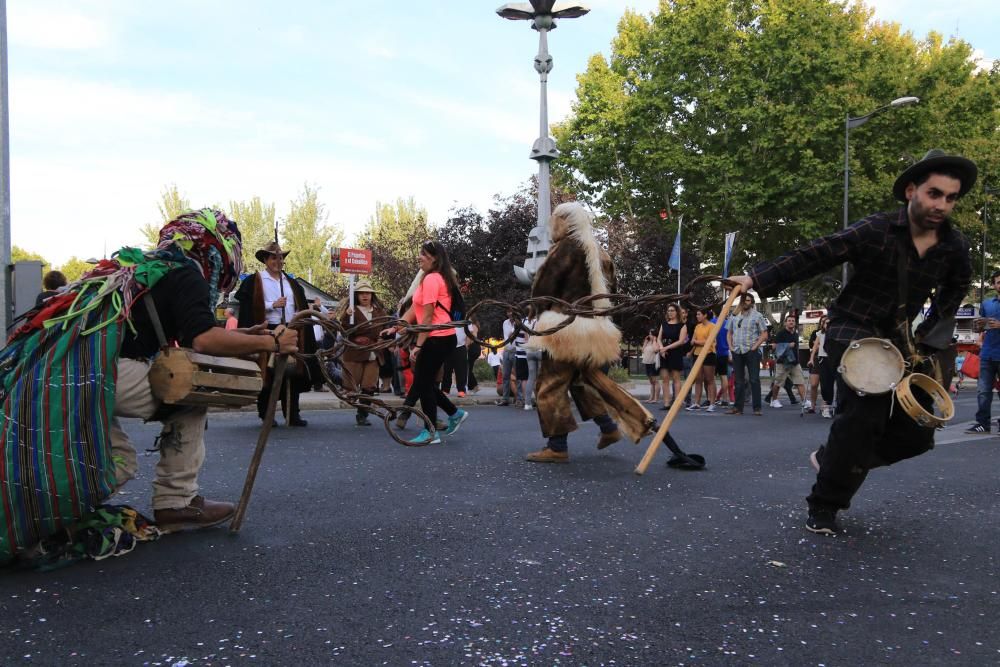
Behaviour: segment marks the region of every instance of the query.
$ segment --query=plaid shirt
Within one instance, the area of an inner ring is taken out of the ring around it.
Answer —
[[[748,272],[761,295],[775,295],[788,285],[822,273],[848,260],[856,269],[854,275],[829,308],[830,321],[828,335],[831,339],[845,343],[862,338],[875,336],[896,339],[896,320],[899,299],[898,260],[901,241],[908,254],[906,308],[907,319],[912,320],[931,297],[931,310],[916,332],[918,338],[942,318],[953,316],[969,289],[972,274],[968,240],[946,220],[939,229],[938,243],[927,250],[923,258],[919,257],[909,235],[909,220],[904,206],[899,211],[873,214],[844,230],[818,239],[775,260],[758,265]]]
[[[745,315],[742,310],[738,310],[731,316],[727,325],[732,337],[731,353],[745,354],[768,327],[767,319],[755,309],[751,308]]]

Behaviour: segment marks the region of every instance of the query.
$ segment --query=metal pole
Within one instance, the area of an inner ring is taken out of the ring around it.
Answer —
[[[681,240],[682,234],[682,227],[683,217],[682,215],[678,222],[678,249],[677,290],[678,294],[681,293],[681,260],[682,250],[681,252],[682,244]]]
[[[348,306],[351,310],[349,318],[349,324],[353,326],[355,323],[354,315],[355,295],[355,274],[349,274],[349,283]]]
[[[554,0],[530,0],[530,5],[522,2],[505,4],[496,10],[498,15],[509,20],[530,20],[532,28],[539,32],[539,51],[535,58],[534,67],[540,78],[540,133],[532,147],[530,157],[539,162],[536,226],[528,233],[527,255],[522,266],[514,266],[515,277],[522,285],[531,285],[535,273],[546,258],[551,242],[549,223],[551,212],[550,162],[558,158],[559,154],[554,141],[549,136],[547,105],[547,76],[554,64],[547,48],[547,32],[556,27],[556,19],[580,17],[588,13],[590,8],[574,3],[565,3],[558,9]]]
[[[8,76],[6,0],[0,0],[0,333],[5,338],[12,314],[11,305],[10,277],[11,253],[10,204],[9,118],[8,99]]]
[[[849,225],[849,168],[849,141],[850,115],[848,112],[845,117],[845,148],[844,171],[843,204],[843,229],[846,230]],[[841,290],[846,286],[848,278],[848,264],[845,262],[842,267],[842,277]]]
[[[983,273],[982,277],[983,283],[981,291],[980,308],[985,300],[985,294],[988,278],[986,272],[986,250],[988,223],[988,212],[990,200],[990,195],[996,193],[996,189],[991,187],[984,183],[983,187],[985,198],[983,210],[983,222],[984,226],[983,239],[983,259],[982,257]]]
[[[547,142],[549,135],[547,116],[547,75],[553,65],[547,49],[547,37],[548,27],[539,27],[539,52],[536,65],[540,78],[540,122],[539,139]],[[544,245],[548,247],[549,231],[549,220],[551,211],[550,190],[550,159],[539,159],[537,219],[537,226],[545,233]]]

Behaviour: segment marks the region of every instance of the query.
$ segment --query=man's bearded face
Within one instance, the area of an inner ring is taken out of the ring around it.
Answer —
[[[908,202],[908,214],[910,222],[924,230],[934,229],[941,225],[950,214],[958,199],[961,186],[961,181],[955,178],[940,174],[931,174],[925,182],[918,186],[912,183],[907,186],[906,191]]]

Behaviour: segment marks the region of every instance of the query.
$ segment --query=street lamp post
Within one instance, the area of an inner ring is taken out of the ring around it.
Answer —
[[[845,123],[845,152],[844,175],[843,210],[843,229],[847,229],[849,225],[849,176],[850,172],[849,163],[849,133],[851,129],[861,126],[877,114],[889,109],[918,103],[920,98],[909,96],[895,99],[888,104],[878,108],[867,114],[857,117],[851,117],[848,112]],[[842,281],[842,288],[847,284],[848,276],[848,266],[845,262],[843,266]]]
[[[6,0],[0,0],[0,334],[6,339],[6,331],[12,317],[10,273],[11,255],[10,205],[9,142],[8,77],[7,42]]]
[[[990,195],[996,194],[1000,194],[1000,188],[991,187],[984,182],[983,187],[985,198],[983,212],[983,222],[982,259],[982,266],[980,298],[980,308],[985,300],[985,294],[987,281],[986,266],[987,233],[988,229],[988,212]]]
[[[524,266],[514,266],[516,278],[523,284],[530,285],[536,271],[544,260],[550,245],[550,240],[548,224],[551,211],[550,190],[550,162],[558,157],[558,151],[548,131],[547,96],[547,77],[553,66],[553,61],[547,50],[547,33],[556,27],[555,19],[583,17],[590,9],[574,2],[557,2],[553,0],[530,0],[530,4],[524,3],[507,3],[496,10],[498,15],[509,20],[531,20],[531,28],[539,32],[539,51],[534,60],[534,67],[540,77],[540,101],[539,136],[532,146],[530,158],[538,161],[539,169],[538,178],[537,225],[529,232],[527,254]]]

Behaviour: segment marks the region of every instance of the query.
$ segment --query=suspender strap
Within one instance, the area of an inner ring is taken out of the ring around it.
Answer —
[[[167,343],[166,337],[153,300],[149,292],[146,292],[143,297],[143,300],[159,342],[161,348],[166,347]]]
[[[908,293],[908,275],[909,253],[908,235],[900,234],[897,238],[897,272],[898,302],[895,317],[895,324],[905,345],[904,356],[910,358],[916,352],[906,308]]]

